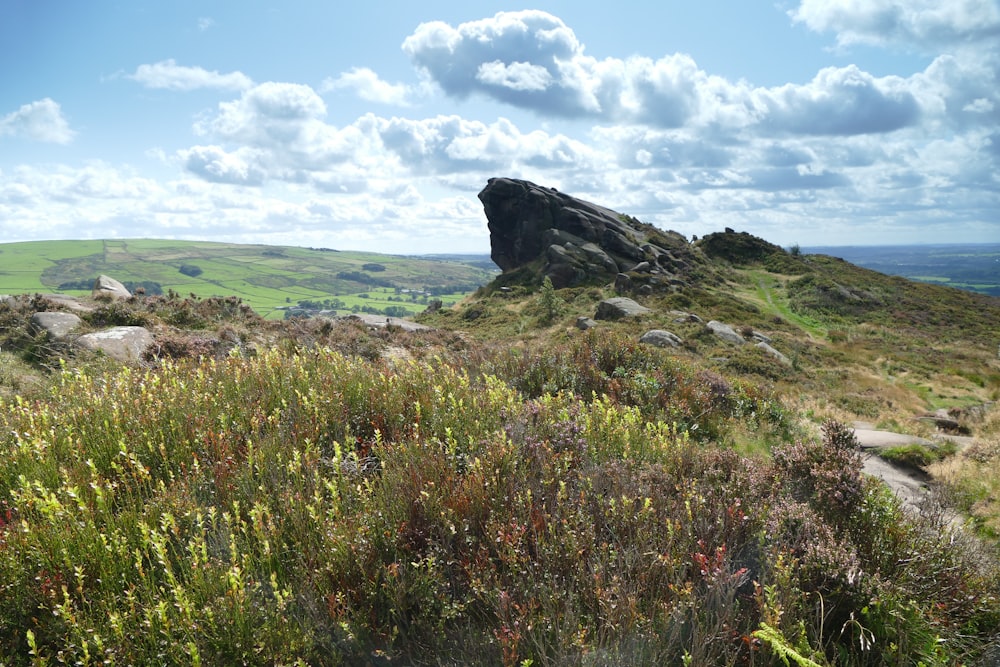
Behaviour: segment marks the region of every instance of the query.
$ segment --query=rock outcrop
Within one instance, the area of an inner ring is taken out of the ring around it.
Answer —
[[[647,292],[670,289],[684,284],[692,268],[697,264],[704,264],[701,254],[679,233],[661,230],[609,209],[527,181],[505,178],[492,178],[479,194],[487,217],[491,240],[491,259],[506,273],[531,266],[550,279],[555,287],[616,282],[621,293],[649,286]]]

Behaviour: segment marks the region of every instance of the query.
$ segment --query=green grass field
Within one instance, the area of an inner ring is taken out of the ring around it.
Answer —
[[[66,289],[64,285],[91,281],[102,273],[125,283],[150,281],[159,284],[164,293],[171,289],[180,294],[203,297],[236,295],[266,317],[282,318],[285,309],[302,301],[320,302],[336,297],[344,302],[346,308],[401,306],[414,313],[422,311],[430,298],[439,298],[448,306],[491,279],[494,273],[465,261],[288,247],[145,239],[118,239],[83,241],[46,241],[0,244],[0,293],[61,292],[78,295],[88,294],[90,289]],[[193,276],[181,272],[181,267],[196,267],[200,272]]]

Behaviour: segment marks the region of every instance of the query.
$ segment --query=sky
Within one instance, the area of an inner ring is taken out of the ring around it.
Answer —
[[[495,176],[527,179],[692,237],[731,227],[785,246],[1000,242],[1000,0],[698,0],[537,1],[523,6],[477,0],[373,0],[345,3],[326,0],[0,0],[0,242],[54,239],[167,238],[332,248],[401,254],[489,252],[489,231],[477,193]]]

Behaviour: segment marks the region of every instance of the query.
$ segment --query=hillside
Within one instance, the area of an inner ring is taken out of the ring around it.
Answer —
[[[17,665],[106,660],[107,664],[832,665],[993,665],[1000,636],[999,481],[1000,433],[998,340],[1000,299],[878,274],[827,256],[791,253],[762,239],[728,230],[692,242],[606,209],[517,183],[544,219],[501,228],[505,272],[461,302],[416,317],[427,329],[367,325],[357,320],[266,320],[234,299],[167,294],[61,303],[28,295],[0,302],[0,662]],[[862,420],[937,443],[935,422],[920,417],[943,408],[973,441],[964,452],[933,445],[904,451],[910,466],[948,466],[939,498],[968,519],[959,529],[930,504],[919,513],[905,509],[880,481],[862,475],[863,457],[849,425]],[[154,340],[128,367],[75,345],[79,337],[125,325],[147,329]],[[36,314],[64,311],[84,305],[74,329],[57,340],[39,333]],[[645,309],[634,315],[607,314],[628,300]]]
[[[109,275],[132,287],[142,287],[150,294],[173,292],[206,298],[236,296],[268,318],[282,317],[284,309],[304,301],[319,304],[336,300],[342,312],[365,306],[377,308],[395,307],[411,314],[422,311],[430,298],[437,298],[449,305],[491,279],[496,273],[473,259],[423,258],[295,247],[139,239],[83,241],[48,241],[0,244],[0,293],[49,293],[88,294],[97,275]]]

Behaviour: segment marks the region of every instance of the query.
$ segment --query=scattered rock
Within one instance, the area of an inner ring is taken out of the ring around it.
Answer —
[[[59,340],[64,338],[75,328],[80,325],[82,321],[80,317],[72,313],[62,312],[38,312],[32,315],[30,322],[33,329],[38,332],[44,332],[51,340]]]
[[[963,429],[958,420],[958,410],[953,414],[948,409],[942,408],[932,413],[927,413],[918,417],[921,420],[933,422],[937,428],[948,433],[967,433],[969,429]]]
[[[785,355],[771,346],[765,341],[758,341],[755,346],[759,348],[783,364],[790,367],[792,366],[791,360]]]
[[[663,348],[677,348],[684,342],[677,336],[671,332],[657,329],[648,331],[641,336],[639,342]]]
[[[755,330],[751,332],[750,338],[755,341],[768,344],[768,345],[773,341],[770,337],[765,334]]]
[[[69,310],[80,313],[94,312],[94,307],[83,303],[77,298],[73,296],[61,294],[43,294],[42,297],[53,305],[63,307]]]
[[[599,320],[614,320],[640,316],[652,312],[651,310],[626,297],[614,297],[603,301],[598,304],[597,310],[594,319]]]
[[[92,297],[97,298],[103,296],[109,296],[114,299],[125,298],[129,298],[133,295],[122,283],[108,276],[101,274],[95,281],[92,290]]]
[[[576,328],[583,330],[588,330],[599,325],[595,320],[585,316],[579,316],[576,321]]]
[[[615,292],[620,295],[631,292],[632,287],[632,282],[630,277],[624,273],[618,273],[615,278],[614,287]]]
[[[374,328],[384,328],[388,326],[397,327],[402,330],[410,332],[431,330],[431,327],[408,320],[394,317],[387,317],[383,315],[377,315],[365,313],[346,315],[343,319],[351,319],[361,321],[367,326]]]
[[[674,323],[685,323],[689,322],[694,323],[703,323],[702,318],[695,314],[683,311],[676,310],[672,310],[668,313],[674,317]]]
[[[706,325],[712,332],[716,336],[721,339],[734,345],[741,346],[746,343],[745,339],[729,325],[713,320]]]
[[[146,351],[153,345],[154,339],[152,335],[146,328],[137,326],[118,326],[103,331],[81,335],[75,343],[85,349],[102,352],[112,358],[125,363],[135,363],[141,360]]]

